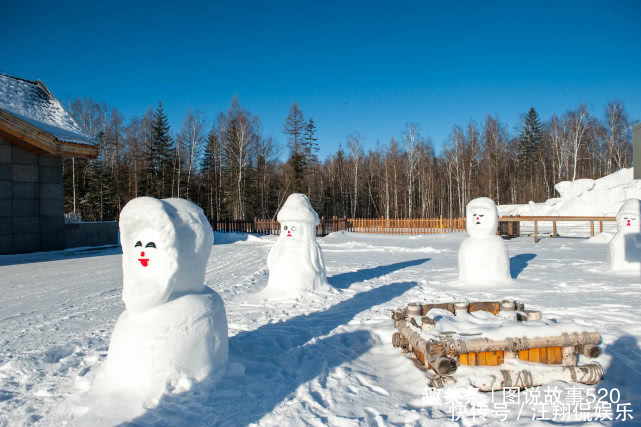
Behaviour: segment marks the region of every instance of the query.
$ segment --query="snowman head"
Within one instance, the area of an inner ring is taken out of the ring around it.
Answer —
[[[495,203],[490,199],[486,197],[480,197],[469,202],[466,208],[466,223],[468,234],[474,238],[482,238],[496,235],[498,224],[498,212]]]
[[[295,193],[290,195],[277,215],[277,219],[281,226],[280,241],[287,242],[299,241],[316,237],[316,227],[319,223],[319,219],[318,214],[314,211],[308,198],[303,194]]]
[[[203,291],[205,266],[213,244],[213,232],[201,209],[192,203],[181,199],[166,199],[160,200],[149,197],[140,197],[129,202],[123,209],[120,216],[121,243],[123,251],[123,301],[129,311],[143,311],[161,304],[175,297],[192,292]]]
[[[616,218],[618,231],[624,233],[637,233],[641,232],[641,200],[637,199],[629,199],[622,205],[617,214]]]

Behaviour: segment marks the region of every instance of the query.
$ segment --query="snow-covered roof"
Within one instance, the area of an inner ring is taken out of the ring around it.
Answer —
[[[85,133],[42,82],[23,79],[14,77],[4,74],[0,74],[0,109],[56,138],[57,141],[91,146],[95,145],[95,141]]]

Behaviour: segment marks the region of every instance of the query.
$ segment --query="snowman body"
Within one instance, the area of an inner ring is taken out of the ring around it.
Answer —
[[[280,236],[268,254],[267,264],[269,271],[268,286],[260,292],[260,296],[296,296],[308,291],[329,290],[322,251],[316,240],[316,227],[319,223],[319,219],[306,196],[302,194],[294,193],[287,200],[278,214],[277,218],[281,226]]]
[[[213,231],[199,207],[183,199],[168,199],[160,200],[148,197],[142,197],[130,201],[121,212],[120,220],[121,242],[123,250],[123,299],[126,309],[118,319],[111,338],[106,362],[96,377],[92,390],[110,398],[121,395],[134,400],[147,401],[158,398],[167,390],[189,387],[192,383],[207,380],[216,381],[225,375],[228,355],[227,320],[223,301],[217,293],[204,286],[205,267],[213,244]]]
[[[511,281],[509,263],[509,258],[506,246],[502,238],[496,235],[498,224],[498,214],[496,206],[491,199],[483,197],[472,200],[466,207],[466,226],[469,236],[460,244],[458,256],[459,279],[469,283],[503,283]]]
[[[622,206],[617,214],[617,232],[608,245],[608,260],[609,266],[612,271],[631,272],[641,272],[641,201],[637,199],[628,199]]]

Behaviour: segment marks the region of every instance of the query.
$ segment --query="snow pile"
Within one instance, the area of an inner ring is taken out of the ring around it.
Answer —
[[[498,283],[509,283],[511,280],[509,262],[509,258],[505,244],[502,238],[496,235],[498,223],[498,214],[496,205],[490,198],[482,197],[470,201],[466,208],[466,226],[469,237],[462,242],[459,248],[458,257],[459,279],[468,283],[488,285],[494,285]]]
[[[435,324],[432,328],[419,330],[425,340],[439,340],[441,333],[447,332],[456,334],[468,338],[483,338],[500,341],[509,338],[527,338],[531,339],[541,337],[560,336],[565,333],[598,332],[593,328],[580,326],[574,322],[566,320],[553,321],[548,319],[521,321],[517,320],[517,313],[513,311],[500,311],[497,315],[483,310],[470,313],[466,312],[457,312],[456,315],[447,310],[434,308],[429,311],[427,316],[435,320]]]
[[[316,240],[316,227],[319,222],[319,217],[312,207],[306,195],[295,193],[290,195],[278,214],[277,219],[281,226],[281,232],[279,238],[269,253],[267,261],[269,272],[269,278],[267,286],[258,296],[277,297],[289,297],[299,295],[307,291],[329,290],[330,286],[327,281],[325,265],[322,252]]]
[[[607,244],[610,242],[614,235],[613,233],[605,232],[601,232],[592,237],[588,238],[585,242],[585,243],[590,244]]]
[[[120,225],[122,247],[123,297],[126,309],[119,317],[111,337],[107,359],[102,369],[97,375],[86,406],[96,408],[95,413],[105,412],[105,407],[127,407],[134,413],[143,413],[145,407],[153,406],[166,391],[177,392],[189,389],[193,383],[208,380],[215,381],[224,376],[227,362],[228,343],[226,314],[222,298],[215,292],[205,287],[205,268],[213,245],[213,232],[201,209],[192,203],[182,199],[168,199],[160,200],[149,197],[140,197],[129,202],[121,212]]]
[[[219,245],[239,243],[269,243],[272,237],[273,236],[263,236],[246,233],[236,232],[220,232],[214,231],[214,244]]]
[[[618,231],[609,243],[608,248],[608,258],[610,269],[614,271],[629,271],[637,273],[641,272],[641,200],[637,199],[630,199],[625,202],[617,214],[617,225]]]
[[[31,81],[0,74],[0,109],[4,110],[16,117],[54,136],[60,141],[90,145],[94,145],[95,141],[85,134],[71,116],[62,106],[52,93],[40,82]]]
[[[502,205],[497,207],[501,216],[511,215],[532,216],[614,216],[625,201],[631,198],[641,198],[641,180],[633,180],[633,168],[619,170],[612,174],[596,180],[588,179],[578,179],[573,182],[565,181],[555,184],[555,189],[560,194],[560,198],[553,198],[541,203],[530,202],[529,204],[515,205]]]

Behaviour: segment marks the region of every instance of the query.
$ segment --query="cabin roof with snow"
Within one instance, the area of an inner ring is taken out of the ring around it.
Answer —
[[[17,145],[32,152],[39,154],[45,153],[75,157],[94,158],[98,156],[98,147],[94,139],[85,133],[55,97],[41,81],[32,81],[0,73],[0,136]]]

